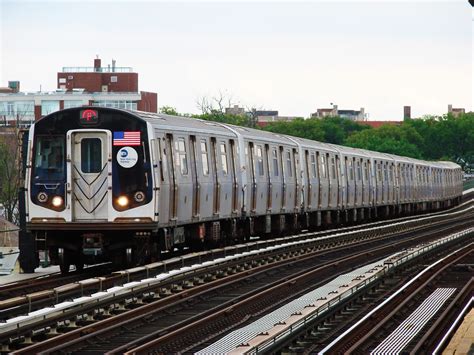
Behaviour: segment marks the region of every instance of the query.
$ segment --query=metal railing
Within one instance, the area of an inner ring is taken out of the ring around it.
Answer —
[[[133,72],[133,68],[131,67],[78,67],[63,67],[61,72],[68,73],[87,73],[91,72],[106,73],[129,73]]]

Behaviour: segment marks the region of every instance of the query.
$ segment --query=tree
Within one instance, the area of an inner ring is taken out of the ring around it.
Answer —
[[[321,119],[317,118],[303,119],[301,118],[286,122],[277,122],[267,125],[264,129],[272,132],[290,135],[323,142],[337,144],[343,144],[347,136],[359,131],[371,129],[368,125],[362,125],[350,120],[338,117],[326,117]]]
[[[345,144],[352,147],[365,149],[403,156],[418,158],[422,158],[419,148],[422,145],[423,139],[414,128],[405,125],[397,126],[389,125],[383,125],[377,129],[359,131],[353,134],[346,139]]]
[[[18,165],[19,149],[17,142],[17,138],[16,131],[12,131],[12,134],[0,136],[0,204],[4,206],[6,219],[15,224],[18,224],[18,201],[19,175]]]
[[[234,101],[232,95],[220,91],[217,95],[210,98],[206,96],[201,96],[196,100],[196,104],[198,108],[201,112],[201,114],[225,114],[225,108],[234,105]]]
[[[168,106],[164,106],[160,108],[160,113],[161,113],[169,115],[179,116],[180,115],[174,107]]]

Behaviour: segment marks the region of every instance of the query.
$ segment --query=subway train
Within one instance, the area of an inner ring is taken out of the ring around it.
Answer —
[[[329,144],[248,128],[191,118],[99,107],[78,107],[55,112],[36,122],[29,130],[25,171],[26,226],[38,249],[47,251],[53,264],[59,264],[62,272],[69,272],[71,264],[81,270],[85,264],[110,261],[118,265],[134,265],[158,259],[163,252],[188,247],[198,248],[230,244],[246,240],[252,236],[282,236],[300,231],[397,216],[447,208],[459,202],[462,191],[462,175],[460,166],[450,162],[432,162]]]

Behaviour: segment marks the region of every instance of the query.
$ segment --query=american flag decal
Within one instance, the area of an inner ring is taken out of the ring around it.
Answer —
[[[140,131],[128,131],[122,132],[124,131],[120,132],[114,132],[113,135],[113,146],[139,146],[141,143]]]

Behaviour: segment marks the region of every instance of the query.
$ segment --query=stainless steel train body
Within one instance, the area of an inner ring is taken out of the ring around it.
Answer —
[[[68,269],[70,263],[81,267],[83,263],[106,259],[120,263],[131,257],[136,262],[143,262],[173,247],[209,242],[216,244],[242,240],[252,235],[277,235],[332,224],[445,208],[459,202],[462,188],[461,168],[451,162],[428,162],[386,154],[328,144],[242,127],[188,118],[96,107],[81,107],[56,112],[43,118],[31,127],[26,171],[27,227],[36,238],[40,247],[48,250],[53,260]]]

